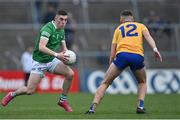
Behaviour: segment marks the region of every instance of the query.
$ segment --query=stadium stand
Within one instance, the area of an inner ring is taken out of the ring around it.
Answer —
[[[18,23],[27,23],[31,22],[31,10],[29,6],[30,6],[30,2],[22,2],[18,1],[20,2],[16,1],[13,2],[9,1],[1,1],[0,4],[1,2],[0,7],[0,18],[3,18],[1,19],[0,20],[0,22],[1,24],[5,23],[3,24],[13,23],[17,24]]]
[[[179,0],[174,0],[170,2],[167,0],[136,0],[136,4],[130,0],[112,0],[114,1],[106,0],[101,0],[97,1],[93,0],[87,0],[87,3],[82,1],[60,0],[59,8],[64,9],[71,12],[75,18],[77,22],[77,28],[75,36],[75,44],[79,47],[78,55],[80,60],[78,64],[80,68],[84,67],[95,68],[102,68],[105,66],[98,64],[96,59],[99,54],[98,48],[101,44],[107,47],[103,54],[108,57],[109,53],[110,47],[113,31],[118,24],[120,11],[124,9],[132,9],[136,16],[137,20],[143,22],[143,19],[147,16],[149,11],[153,9],[161,17],[170,21],[171,25],[166,26],[172,29],[172,35],[170,36],[165,34],[154,36],[159,48],[162,53],[165,60],[164,62],[160,64],[155,61],[152,57],[152,53],[149,47],[145,43],[146,56],[145,56],[148,62],[148,68],[154,68],[158,67],[163,68],[180,68],[180,64],[176,64],[180,61],[180,53],[179,55],[180,45],[178,44],[180,29],[179,21],[180,21],[179,11],[180,7],[177,5],[180,4]],[[18,60],[19,60],[24,48],[29,44],[33,44],[36,35],[39,28],[33,22],[33,2],[30,0],[25,1],[17,0],[12,1],[8,0],[2,0],[0,3],[0,40],[0,51],[1,53],[0,58],[4,58],[0,62],[0,69],[21,69]],[[45,6],[46,2],[43,2],[43,12],[46,10]],[[155,27],[152,25],[147,25],[151,28]]]

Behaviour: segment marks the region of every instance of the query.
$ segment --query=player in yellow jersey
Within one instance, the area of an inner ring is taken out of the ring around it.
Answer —
[[[110,65],[105,75],[105,77],[103,81],[97,90],[93,101],[91,105],[89,110],[85,113],[90,114],[95,113],[96,108],[102,99],[107,88],[111,85],[113,81],[125,68],[129,66],[132,71],[138,82],[138,95],[137,102],[138,100],[137,106],[136,113],[141,114],[145,113],[144,104],[144,100],[147,89],[146,82],[146,74],[144,64],[144,59],[143,40],[143,36],[153,50],[155,58],[159,59],[162,63],[162,58],[156,46],[154,39],[153,39],[145,25],[142,24],[137,22],[134,22],[134,18],[132,12],[128,10],[126,10],[121,13],[120,19],[120,23],[121,23],[117,28],[114,33],[114,36],[112,41],[111,52],[110,61]]]

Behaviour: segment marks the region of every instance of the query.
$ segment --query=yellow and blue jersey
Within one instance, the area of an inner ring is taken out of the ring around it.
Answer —
[[[118,68],[122,70],[129,66],[133,71],[140,69],[144,67],[144,59],[143,40],[143,36],[142,32],[145,30],[148,30],[145,25],[141,24],[142,23],[132,22],[125,22],[117,27],[114,33],[114,35],[112,43],[117,45],[116,48],[116,57],[113,62]]]
[[[142,31],[147,30],[148,30],[145,25],[141,24],[142,23],[132,22],[126,22],[122,24],[117,27],[114,33],[113,39],[112,42],[113,43],[117,44],[116,50],[116,54],[120,53],[121,52],[125,52],[138,54],[142,56],[144,56],[143,43],[143,38]]]

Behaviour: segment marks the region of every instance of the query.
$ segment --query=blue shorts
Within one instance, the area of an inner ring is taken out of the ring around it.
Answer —
[[[131,53],[125,52],[120,52],[122,53],[118,53],[116,56],[116,57],[113,62],[117,67],[118,69],[122,70],[129,66],[132,71],[133,71],[143,68],[145,66],[144,63],[144,57],[138,54]]]

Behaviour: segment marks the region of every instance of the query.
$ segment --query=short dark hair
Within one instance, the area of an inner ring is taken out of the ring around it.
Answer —
[[[58,10],[56,14],[59,15],[68,15],[66,11],[64,10]]]
[[[122,11],[120,15],[123,16],[133,16],[133,14],[131,10],[125,10],[123,11]]]

